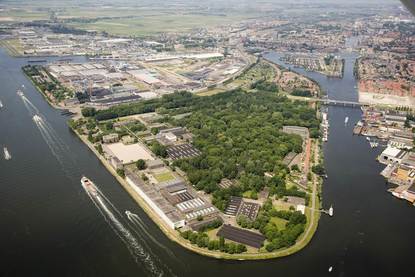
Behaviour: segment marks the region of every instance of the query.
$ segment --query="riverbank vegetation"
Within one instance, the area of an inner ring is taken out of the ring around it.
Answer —
[[[27,76],[41,92],[43,94],[47,97],[48,100],[56,104],[66,99],[73,98],[75,93],[64,86],[63,86],[40,65],[27,65],[22,67],[23,71]]]
[[[181,236],[185,239],[190,241],[190,243],[194,244],[201,248],[207,248],[210,250],[215,250],[231,254],[239,254],[247,251],[246,246],[242,244],[238,244],[231,242],[226,242],[222,236],[217,240],[211,240],[207,234],[203,232],[194,232],[189,230],[181,233]]]

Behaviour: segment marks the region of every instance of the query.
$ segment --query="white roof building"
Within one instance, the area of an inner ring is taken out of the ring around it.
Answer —
[[[396,163],[400,163],[406,155],[408,153],[405,151],[395,147],[388,146],[380,155],[378,158],[379,162],[383,163],[384,164]]]

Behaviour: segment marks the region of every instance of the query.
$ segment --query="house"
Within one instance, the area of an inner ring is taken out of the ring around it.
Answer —
[[[304,140],[308,138],[309,138],[309,132],[308,128],[304,127],[296,126],[283,126],[282,132],[289,134],[293,134],[300,135]]]
[[[398,125],[402,125],[403,127],[405,120],[406,122],[406,114],[402,114],[395,111],[388,111],[384,116],[386,123],[390,125],[396,124]]]
[[[175,142],[177,141],[177,137],[174,133],[170,132],[164,134],[165,139],[169,141],[170,142]]]
[[[129,144],[133,144],[135,141],[136,140],[132,137],[128,135],[127,136],[123,136],[121,139],[123,144],[127,145]]]
[[[403,138],[399,137],[391,136],[389,141],[388,142],[388,146],[397,148],[402,149],[407,149],[409,150],[413,148],[413,140],[411,139]]]

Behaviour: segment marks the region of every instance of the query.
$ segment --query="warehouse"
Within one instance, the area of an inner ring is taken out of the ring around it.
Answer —
[[[265,237],[261,234],[234,227],[230,225],[223,225],[223,227],[218,231],[217,235],[220,237],[231,240],[235,242],[241,243],[258,249],[262,247],[264,240],[265,242]]]
[[[116,143],[102,145],[104,152],[110,157],[117,157],[123,165],[135,162],[140,159],[147,160],[154,160],[154,158],[149,151],[137,143],[133,144],[126,145],[120,142]]]
[[[185,221],[183,217],[155,188],[154,186],[145,183],[134,173],[132,171],[126,170],[126,180],[131,186],[144,200],[160,217],[170,228],[175,229],[183,227],[185,225]]]

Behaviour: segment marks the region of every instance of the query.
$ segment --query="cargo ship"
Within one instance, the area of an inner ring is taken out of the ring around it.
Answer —
[[[98,195],[98,191],[97,191],[96,187],[93,182],[86,177],[85,176],[81,178],[81,184],[86,191],[90,194],[94,196],[96,196]]]

